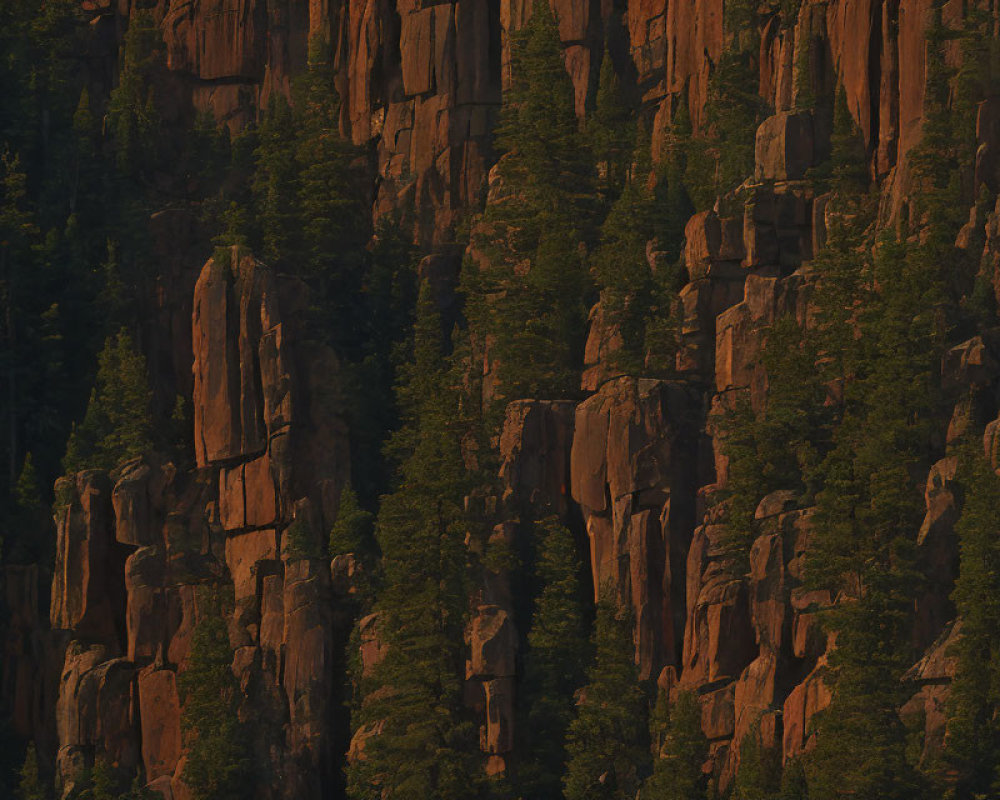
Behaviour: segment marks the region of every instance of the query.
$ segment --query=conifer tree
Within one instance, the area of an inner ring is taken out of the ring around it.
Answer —
[[[108,126],[114,138],[118,165],[123,174],[137,178],[147,175],[159,163],[160,147],[158,140],[160,120],[152,88],[152,77],[160,62],[162,39],[151,11],[138,10],[130,19],[123,43],[122,60],[118,86],[111,93],[108,108]]]
[[[669,705],[667,695],[661,690],[658,695],[650,725],[654,753],[653,772],[644,784],[640,796],[641,800],[699,800],[706,795],[706,776],[703,772],[703,765],[708,755],[708,744],[701,727],[701,709],[697,698],[690,692],[680,692],[673,703]]]
[[[358,181],[353,169],[354,147],[339,134],[339,100],[334,81],[333,55],[329,44],[318,36],[310,42],[307,69],[296,88],[294,112],[297,118],[298,139],[295,150],[298,174],[297,208],[301,218],[302,262],[295,271],[309,277],[322,309],[321,316],[332,321],[332,343],[343,353],[347,346],[357,347],[356,335],[362,328],[361,306],[358,302],[364,265],[364,246],[370,235],[364,204],[358,200]]]
[[[235,800],[246,797],[252,777],[252,765],[247,734],[237,715],[238,687],[231,668],[233,655],[226,626],[225,612],[217,596],[205,598],[211,603],[221,605],[218,611],[206,613],[194,628],[187,668],[177,677],[183,705],[181,724],[187,756],[183,777],[195,800]]]
[[[664,202],[653,186],[648,137],[640,134],[633,159],[633,165],[622,190],[601,227],[601,243],[594,256],[594,273],[601,290],[601,302],[606,321],[619,330],[624,346],[613,356],[616,366],[631,375],[646,373],[646,347],[654,342],[646,335],[654,320],[662,328],[666,327],[673,311],[665,300],[676,293],[679,269],[668,263],[658,265],[662,274],[653,273],[647,255],[647,244],[657,238],[664,226]],[[658,357],[665,362],[671,361],[675,349],[665,335],[656,341]]]
[[[150,413],[151,395],[143,356],[137,352],[128,333],[122,329],[116,336],[108,338],[99,357],[97,378],[83,422],[71,433],[63,465],[66,474],[88,468],[112,469],[125,459],[140,455],[153,447],[153,425]]]
[[[298,205],[298,167],[294,148],[288,145],[297,138],[297,128],[291,107],[285,97],[279,93],[271,98],[260,125],[257,146],[254,152],[255,168],[252,186],[259,238],[251,243],[265,261],[277,267],[290,268],[301,255],[301,235]]]
[[[835,435],[833,447],[820,466],[823,488],[817,495],[816,533],[807,566],[807,578],[851,596],[828,613],[827,624],[837,631],[837,648],[831,655],[828,679],[833,691],[832,705],[819,717],[816,748],[806,762],[810,797],[817,800],[844,796],[845,791],[878,798],[911,798],[919,789],[919,780],[907,757],[906,734],[897,712],[906,691],[899,678],[913,657],[907,638],[916,581],[913,557],[914,536],[924,511],[919,489],[912,476],[929,458],[930,424],[937,407],[936,372],[940,357],[940,289],[930,251],[924,247],[908,248],[888,239],[877,248],[870,285],[879,291],[866,293],[862,300],[855,376],[846,384],[843,416]]]
[[[564,782],[566,800],[633,800],[649,767],[649,738],[646,699],[639,684],[637,667],[634,662],[633,621],[629,610],[619,606],[610,587],[604,587],[598,606],[593,641],[595,660],[587,672],[587,681],[576,716],[570,724],[566,747],[568,757]]]
[[[827,388],[815,366],[819,358],[817,342],[803,331],[794,317],[788,316],[775,321],[768,333],[760,363],[768,375],[768,391],[765,408],[754,411],[747,396],[738,397],[718,420],[723,450],[730,460],[726,487],[728,532],[727,543],[740,569],[748,568],[748,556],[754,537],[752,522],[757,505],[766,494],[781,489],[788,489],[802,493],[808,505],[815,490],[815,474],[821,458],[829,448],[833,418],[825,403]]]
[[[948,722],[943,765],[952,772],[953,793],[956,798],[971,798],[995,794],[1000,786],[997,767],[1000,762],[1000,728],[997,711],[1000,706],[1000,667],[996,658],[1000,647],[1000,549],[997,545],[1000,532],[997,511],[1000,506],[1000,481],[983,455],[981,442],[971,437],[959,449],[959,480],[964,498],[960,517],[955,529],[959,539],[960,566],[953,596],[962,627],[960,636],[952,654],[957,662],[947,709]]]
[[[734,800],[771,800],[779,796],[782,775],[780,746],[766,747],[761,740],[759,719],[744,737],[740,746],[740,758],[733,796]]]
[[[511,87],[505,96],[496,141],[505,154],[498,165],[503,195],[488,205],[476,237],[476,248],[486,256],[478,264],[468,263],[463,271],[463,290],[471,329],[479,341],[489,341],[490,360],[495,364],[498,390],[492,411],[493,424],[508,400],[518,397],[569,397],[576,391],[586,325],[588,279],[582,247],[594,211],[593,166],[575,117],[573,87],[563,63],[557,25],[547,1],[537,0],[530,21],[511,38]]]
[[[524,761],[518,769],[517,785],[524,798],[556,798],[561,794],[560,775],[566,760],[565,738],[574,710],[574,692],[583,683],[588,649],[578,576],[580,568],[572,535],[555,517],[550,517],[534,525],[540,553],[535,569],[543,587],[534,604],[520,702],[520,728],[524,733]]]
[[[413,357],[401,380],[400,401],[405,427],[393,438],[392,449],[401,461],[398,490],[382,499],[375,532],[382,555],[382,585],[374,606],[388,650],[371,677],[362,681],[362,706],[353,727],[378,724],[381,731],[367,742],[364,758],[348,768],[348,795],[357,799],[391,797],[397,800],[416,800],[429,797],[451,800],[475,795],[481,781],[475,729],[460,701],[464,666],[461,647],[467,597],[465,539],[468,524],[460,503],[472,484],[460,452],[464,424],[458,407],[455,378],[444,363],[440,318],[429,286],[421,286],[415,329]]]
[[[20,772],[20,779],[16,794],[17,800],[48,800],[49,794],[44,785],[40,776],[36,749],[33,742],[28,745],[24,762]]]
[[[342,489],[337,516],[330,533],[329,550],[331,556],[347,553],[362,553],[370,548],[371,531],[374,520],[372,514],[359,506],[357,494],[350,483]]]
[[[604,195],[612,201],[619,195],[627,180],[635,142],[635,127],[631,111],[625,100],[623,90],[609,52],[605,47],[600,70],[594,112],[587,122],[587,131],[593,154],[604,174],[601,183]]]

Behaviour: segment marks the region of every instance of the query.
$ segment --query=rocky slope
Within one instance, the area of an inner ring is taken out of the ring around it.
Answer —
[[[635,655],[642,674],[667,690],[695,690],[719,785],[727,786],[738,768],[739,742],[755,724],[786,760],[809,746],[811,718],[830,701],[823,677],[828,644],[816,614],[835,599],[802,586],[802,558],[809,547],[811,509],[794,509],[786,492],[771,493],[758,506],[748,575],[734,575],[720,542],[724,528],[708,500],[726,481],[727,464],[706,422],[709,409],[746,388],[759,406],[768,384],[759,358],[770,324],[786,312],[808,321],[811,259],[826,236],[825,201],[804,178],[829,149],[830,120],[795,109],[797,92],[843,86],[881,188],[881,218],[886,226],[905,212],[910,178],[906,154],[919,138],[925,88],[926,0],[829,0],[802,3],[794,27],[765,14],[760,43],[760,93],[775,112],[757,131],[755,172],[745,184],[752,201],[734,215],[705,211],[686,222],[679,381],[618,376],[607,362],[617,336],[592,312],[582,403],[518,400],[508,407],[499,446],[498,536],[515,540],[520,521],[555,512],[586,538],[593,587],[609,582],[636,614]],[[306,301],[304,288],[236,250],[227,258],[178,265],[154,328],[170,381],[194,399],[194,467],[151,456],[106,473],[88,470],[57,484],[58,547],[48,615],[42,576],[35,568],[6,567],[4,586],[12,618],[4,655],[2,694],[21,732],[55,755],[59,791],[67,795],[97,754],[105,754],[126,773],[141,763],[152,786],[168,798],[185,798],[178,684],[205,595],[215,587],[232,596],[229,630],[244,719],[253,723],[255,756],[283,779],[259,788],[259,797],[328,797],[345,751],[341,648],[351,621],[345,567],[319,558],[348,473],[348,431],[336,415],[337,359],[296,324]],[[161,0],[153,5],[164,36],[177,115],[205,108],[234,128],[246,123],[271,93],[287,91],[314,35],[335,43],[344,131],[373,153],[374,215],[412,207],[413,238],[452,271],[466,244],[454,237],[458,222],[484,202],[495,157],[491,139],[505,83],[508,37],[526,18],[528,0]],[[702,119],[709,75],[723,48],[722,0],[553,0],[580,115],[586,112],[605,47],[654,125],[654,141],[685,97],[696,125]],[[903,711],[925,721],[927,752],[940,744],[951,666],[946,645],[959,634],[949,596],[957,553],[953,460],[943,459],[927,475],[927,514],[918,539],[929,581],[912,636],[926,656],[910,670],[915,693]],[[498,574],[486,576],[469,631],[468,702],[481,718],[484,770],[501,773],[513,748],[518,636],[509,582]],[[995,393],[1000,372],[1000,341],[979,336],[949,351],[942,369],[952,398],[971,386]],[[103,65],[131,11],[128,0],[84,0],[94,30],[94,64]],[[997,189],[997,104],[988,100],[978,108],[976,182]],[[999,286],[1000,210],[972,216],[959,245],[985,242],[984,263]],[[361,658],[369,669],[379,658],[376,619],[362,622]],[[998,467],[998,424],[988,427],[986,446]],[[353,758],[363,757],[363,739],[378,732],[362,729],[348,747]],[[971,410],[959,403],[949,433],[956,437]],[[960,12],[954,0],[944,6],[945,19]]]

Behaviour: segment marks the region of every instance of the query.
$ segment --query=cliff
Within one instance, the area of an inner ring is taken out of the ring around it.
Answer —
[[[489,499],[494,536],[516,544],[528,520],[554,513],[575,531],[595,595],[604,584],[634,612],[636,665],[670,697],[688,689],[697,695],[711,754],[704,770],[728,788],[739,768],[740,743],[752,729],[787,762],[812,746],[811,719],[831,701],[824,677],[832,645],[819,618],[838,599],[803,582],[815,509],[797,507],[790,491],[771,492],[756,507],[748,571],[730,563],[723,506],[711,502],[727,485],[729,464],[709,415],[743,393],[760,409],[769,380],[760,358],[772,324],[786,314],[812,325],[813,259],[828,236],[827,200],[807,177],[830,150],[831,122],[823,112],[800,110],[799,93],[829,94],[842,85],[879,192],[879,225],[889,230],[907,216],[913,177],[908,153],[920,140],[926,88],[928,0],[828,0],[801,3],[793,25],[782,24],[778,10],[762,14],[757,83],[771,114],[756,131],[754,167],[735,206],[699,212],[685,222],[676,380],[623,376],[612,361],[621,339],[597,306],[591,311],[580,402],[518,399],[508,405],[496,446],[498,496]],[[60,480],[56,487],[57,548],[47,626],[41,570],[5,567],[5,592],[12,615],[4,656],[3,695],[19,731],[54,753],[57,787],[67,798],[98,754],[130,776],[140,764],[151,786],[165,798],[186,799],[178,677],[186,668],[192,632],[215,593],[225,596],[241,720],[252,724],[254,759],[281,780],[257,787],[257,798],[337,797],[344,758],[359,759],[378,726],[357,729],[349,742],[342,651],[353,623],[350,574],[326,559],[326,539],[350,473],[349,438],[338,394],[344,384],[336,353],[312,340],[304,320],[309,290],[237,248],[218,252],[198,272],[200,242],[183,213],[165,211],[153,226],[164,232],[155,254],[165,279],[148,341],[163,396],[190,395],[194,412],[193,465],[151,453],[108,472],[90,470]],[[314,36],[334,45],[343,133],[368,152],[373,219],[403,211],[408,233],[452,283],[468,241],[463,223],[488,203],[498,110],[509,79],[509,38],[530,13],[528,0],[159,0],[151,5],[169,56],[165,81],[177,119],[205,109],[235,131],[248,124],[274,93],[288,93]],[[680,103],[687,102],[694,127],[704,126],[709,79],[725,47],[722,0],[552,0],[580,118],[592,108],[601,60],[609,56],[651,127],[654,158]],[[948,647],[961,632],[950,597],[958,555],[954,459],[942,458],[926,474],[926,515],[916,543],[925,581],[911,636],[922,657],[907,676],[913,693],[901,712],[922,728],[927,759],[944,740],[944,706],[954,668]],[[514,711],[524,629],[508,574],[484,574],[471,602],[465,696],[480,724],[484,771],[507,771],[518,734]],[[1000,340],[981,334],[949,350],[943,364],[949,440],[997,415],[994,407],[971,409],[964,397],[971,388],[994,397],[1000,377]],[[94,81],[106,80],[131,9],[128,0],[84,0],[94,44]],[[1000,208],[974,209],[958,244],[976,255],[1000,298]],[[996,102],[979,104],[972,194],[998,188]],[[376,617],[360,623],[360,658],[368,671],[382,657]],[[984,447],[997,467],[997,422],[991,422]],[[952,0],[943,6],[943,19],[957,19],[962,9]]]

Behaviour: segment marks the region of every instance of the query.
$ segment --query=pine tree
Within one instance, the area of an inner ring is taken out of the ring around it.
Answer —
[[[1000,728],[997,711],[1000,706],[1000,672],[996,655],[1000,647],[1000,552],[997,542],[1000,530],[996,509],[1000,507],[1000,481],[983,455],[980,441],[971,436],[958,450],[959,466],[958,480],[964,498],[959,520],[955,528],[960,548],[960,567],[953,596],[962,627],[953,655],[957,662],[947,709],[948,722],[943,765],[952,772],[952,793],[956,799],[995,795],[1000,787],[997,765],[1000,761]]]
[[[780,745],[766,747],[761,739],[759,720],[743,738],[740,747],[740,758],[733,795],[734,800],[770,800],[779,796],[782,775]]]
[[[827,614],[827,624],[837,632],[837,646],[830,659],[833,702],[818,721],[817,746],[805,764],[813,800],[840,797],[849,792],[877,798],[913,797],[920,781],[907,758],[906,734],[896,710],[906,697],[900,677],[913,658],[907,639],[917,578],[914,566],[913,539],[923,513],[923,502],[912,475],[929,461],[930,425],[937,408],[937,371],[941,350],[940,309],[942,295],[931,250],[923,246],[910,248],[888,239],[877,248],[869,290],[860,302],[858,350],[853,362],[856,373],[845,386],[844,412],[831,450],[819,468],[824,488],[817,495],[816,529],[807,566],[807,579],[845,593],[848,597]]]
[[[259,240],[252,241],[251,245],[266,262],[276,267],[290,269],[301,257],[301,229],[298,205],[298,188],[299,170],[294,148],[289,146],[299,135],[291,107],[284,95],[276,94],[270,100],[259,129],[257,147],[254,151],[255,167],[252,185]]]
[[[637,667],[634,662],[633,623],[629,610],[619,607],[610,588],[604,587],[598,606],[593,641],[596,658],[587,673],[587,681],[576,716],[570,724],[566,748],[568,757],[564,782],[566,800],[596,800],[600,798],[627,800],[634,798],[648,769],[649,751],[646,698],[639,684]]]
[[[84,783],[87,787],[79,794],[79,800],[120,800],[119,785],[119,780],[111,763],[104,756],[97,756],[93,766],[89,770]]]
[[[330,47],[322,38],[316,37],[310,42],[307,69],[296,88],[295,107],[298,135],[295,151],[298,174],[297,210],[301,217],[302,262],[294,271],[309,278],[321,308],[316,316],[331,326],[332,342],[340,352],[358,347],[357,335],[363,328],[362,306],[358,303],[364,266],[364,245],[371,236],[364,203],[358,200],[360,182],[352,165],[356,153],[350,142],[343,139],[339,132],[339,100],[334,81],[333,55]]]
[[[679,270],[672,270],[665,264],[660,268],[673,276],[654,274],[647,257],[647,243],[655,238],[662,227],[662,204],[652,185],[648,137],[640,135],[635,153],[632,170],[601,228],[601,243],[593,258],[595,276],[601,289],[601,303],[606,322],[618,329],[623,341],[622,349],[613,355],[615,366],[629,374],[644,374],[646,365],[647,329],[655,313],[661,326],[670,316],[670,308],[666,312],[656,304],[662,299],[661,284],[666,284],[675,291]],[[669,362],[671,353],[659,352],[660,357]]]
[[[49,794],[42,781],[39,771],[36,748],[33,742],[28,745],[24,762],[20,772],[20,780],[16,794],[17,800],[48,800]]]
[[[536,570],[543,587],[534,604],[520,702],[520,730],[524,731],[524,759],[518,769],[517,785],[524,798],[555,798],[561,795],[560,774],[566,759],[565,736],[574,712],[574,693],[584,680],[588,646],[578,577],[580,568],[572,535],[555,517],[549,517],[533,526],[540,546]]]
[[[403,372],[399,395],[404,427],[392,440],[392,450],[400,460],[399,489],[382,499],[375,532],[382,555],[382,583],[374,605],[387,648],[385,658],[361,687],[362,705],[354,726],[379,725],[381,731],[367,742],[363,759],[348,768],[348,795],[357,800],[390,796],[398,800],[415,800],[432,797],[448,800],[473,796],[482,782],[475,729],[461,701],[464,662],[461,646],[467,601],[465,537],[469,525],[460,502],[473,485],[460,451],[465,424],[458,410],[457,380],[444,361],[440,318],[429,286],[421,286],[415,330],[413,359]]]
[[[701,707],[696,697],[690,692],[680,692],[672,704],[668,703],[667,695],[660,690],[650,724],[654,752],[653,771],[643,786],[640,796],[642,800],[698,800],[706,796],[707,777],[703,771],[703,765],[708,755],[708,744],[701,727]]]
[[[251,785],[252,764],[247,734],[237,715],[238,687],[231,668],[233,655],[226,626],[225,610],[217,597],[205,600],[221,606],[215,613],[207,612],[194,628],[187,668],[177,677],[183,705],[181,724],[187,757],[183,778],[195,800],[234,800],[245,797]]]
[[[600,168],[603,172],[602,189],[605,197],[612,201],[620,194],[627,180],[632,153],[635,145],[635,126],[632,113],[624,98],[624,94],[609,51],[605,48],[600,71],[594,112],[587,122],[587,132],[593,153]]]
[[[577,389],[587,314],[588,279],[582,247],[595,207],[592,160],[581,136],[575,114],[573,86],[563,64],[557,26],[548,2],[536,0],[530,21],[511,38],[511,87],[505,96],[496,140],[504,154],[498,166],[503,195],[489,204],[474,239],[477,250],[485,254],[478,264],[467,263],[463,271],[463,290],[471,330],[478,342],[489,342],[489,358],[494,367],[498,389],[490,412],[493,426],[508,400],[518,397],[570,397]]]
[[[118,166],[124,175],[137,178],[147,175],[159,164],[160,148],[159,138],[160,120],[153,91],[152,77],[162,58],[162,37],[151,12],[140,10],[130,16],[129,26],[124,38],[121,69],[118,86],[112,91],[108,106],[108,126],[114,138]]]
[[[87,468],[112,469],[125,459],[134,457],[150,450],[153,445],[153,425],[150,413],[151,395],[143,356],[136,351],[128,333],[122,329],[116,336],[108,338],[99,357],[97,378],[83,422],[71,434],[63,464],[64,472],[70,473]]]
[[[347,553],[359,554],[369,550],[371,546],[370,539],[372,533],[373,515],[359,506],[357,494],[349,483],[341,492],[340,503],[337,516],[330,533],[329,550],[331,556]]]

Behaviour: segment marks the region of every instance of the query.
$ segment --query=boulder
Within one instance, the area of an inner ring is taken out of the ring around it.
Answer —
[[[758,181],[773,180],[782,181],[803,179],[814,162],[813,120],[811,114],[803,113],[781,112],[765,120],[757,129],[755,146],[756,176]]]

